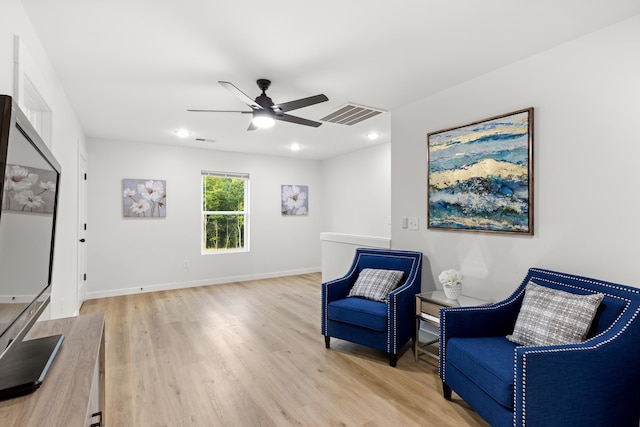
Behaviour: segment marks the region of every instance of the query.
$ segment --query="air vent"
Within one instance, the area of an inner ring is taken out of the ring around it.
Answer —
[[[348,104],[332,113],[320,119],[322,121],[333,123],[348,125],[353,125],[385,112],[384,110],[374,109],[370,107],[359,106],[354,104]]]

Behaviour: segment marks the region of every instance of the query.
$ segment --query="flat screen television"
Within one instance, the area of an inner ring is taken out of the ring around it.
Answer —
[[[10,96],[0,95],[0,185],[1,189],[0,230],[0,399],[6,399],[31,393],[40,386],[60,347],[64,337],[60,335],[36,339],[24,339],[50,301],[56,221],[61,167],[26,117]]]

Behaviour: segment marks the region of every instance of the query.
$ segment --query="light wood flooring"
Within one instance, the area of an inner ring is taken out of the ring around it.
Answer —
[[[106,427],[190,426],[488,426],[485,422],[457,396],[450,402],[443,399],[436,365],[428,362],[415,363],[410,344],[400,357],[396,368],[390,367],[385,353],[333,338],[330,349],[326,349],[321,331],[320,274],[302,275],[90,300],[83,304],[81,314],[101,312],[106,315]]]

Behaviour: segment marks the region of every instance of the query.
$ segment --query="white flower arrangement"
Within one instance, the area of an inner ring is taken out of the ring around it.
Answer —
[[[438,277],[440,282],[444,286],[450,286],[461,282],[462,276],[460,272],[454,269],[447,269],[442,272]]]
[[[447,269],[442,272],[438,277],[440,282],[443,286],[443,290],[447,298],[451,300],[457,300],[461,292],[462,284],[462,277],[461,273],[454,269]]]

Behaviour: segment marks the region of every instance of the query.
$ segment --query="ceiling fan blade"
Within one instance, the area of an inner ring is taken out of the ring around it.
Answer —
[[[250,124],[248,128],[247,127],[247,131],[251,131],[259,129],[255,126],[253,122],[250,122]]]
[[[322,123],[303,118],[287,114],[279,114],[274,116],[274,119],[302,125],[310,126],[315,127],[319,127]]]
[[[233,113],[238,113],[249,114],[253,113],[253,111],[249,111],[229,110],[213,110],[193,109],[187,109],[188,112],[214,112]]]
[[[277,112],[279,111],[284,112],[290,111],[312,105],[323,102],[328,101],[328,98],[323,94],[313,96],[292,101],[274,105],[272,108]]]
[[[255,110],[256,109],[264,109],[256,102],[237,88],[236,86],[229,82],[223,81],[218,81],[221,85],[231,92],[243,102],[245,103]]]

